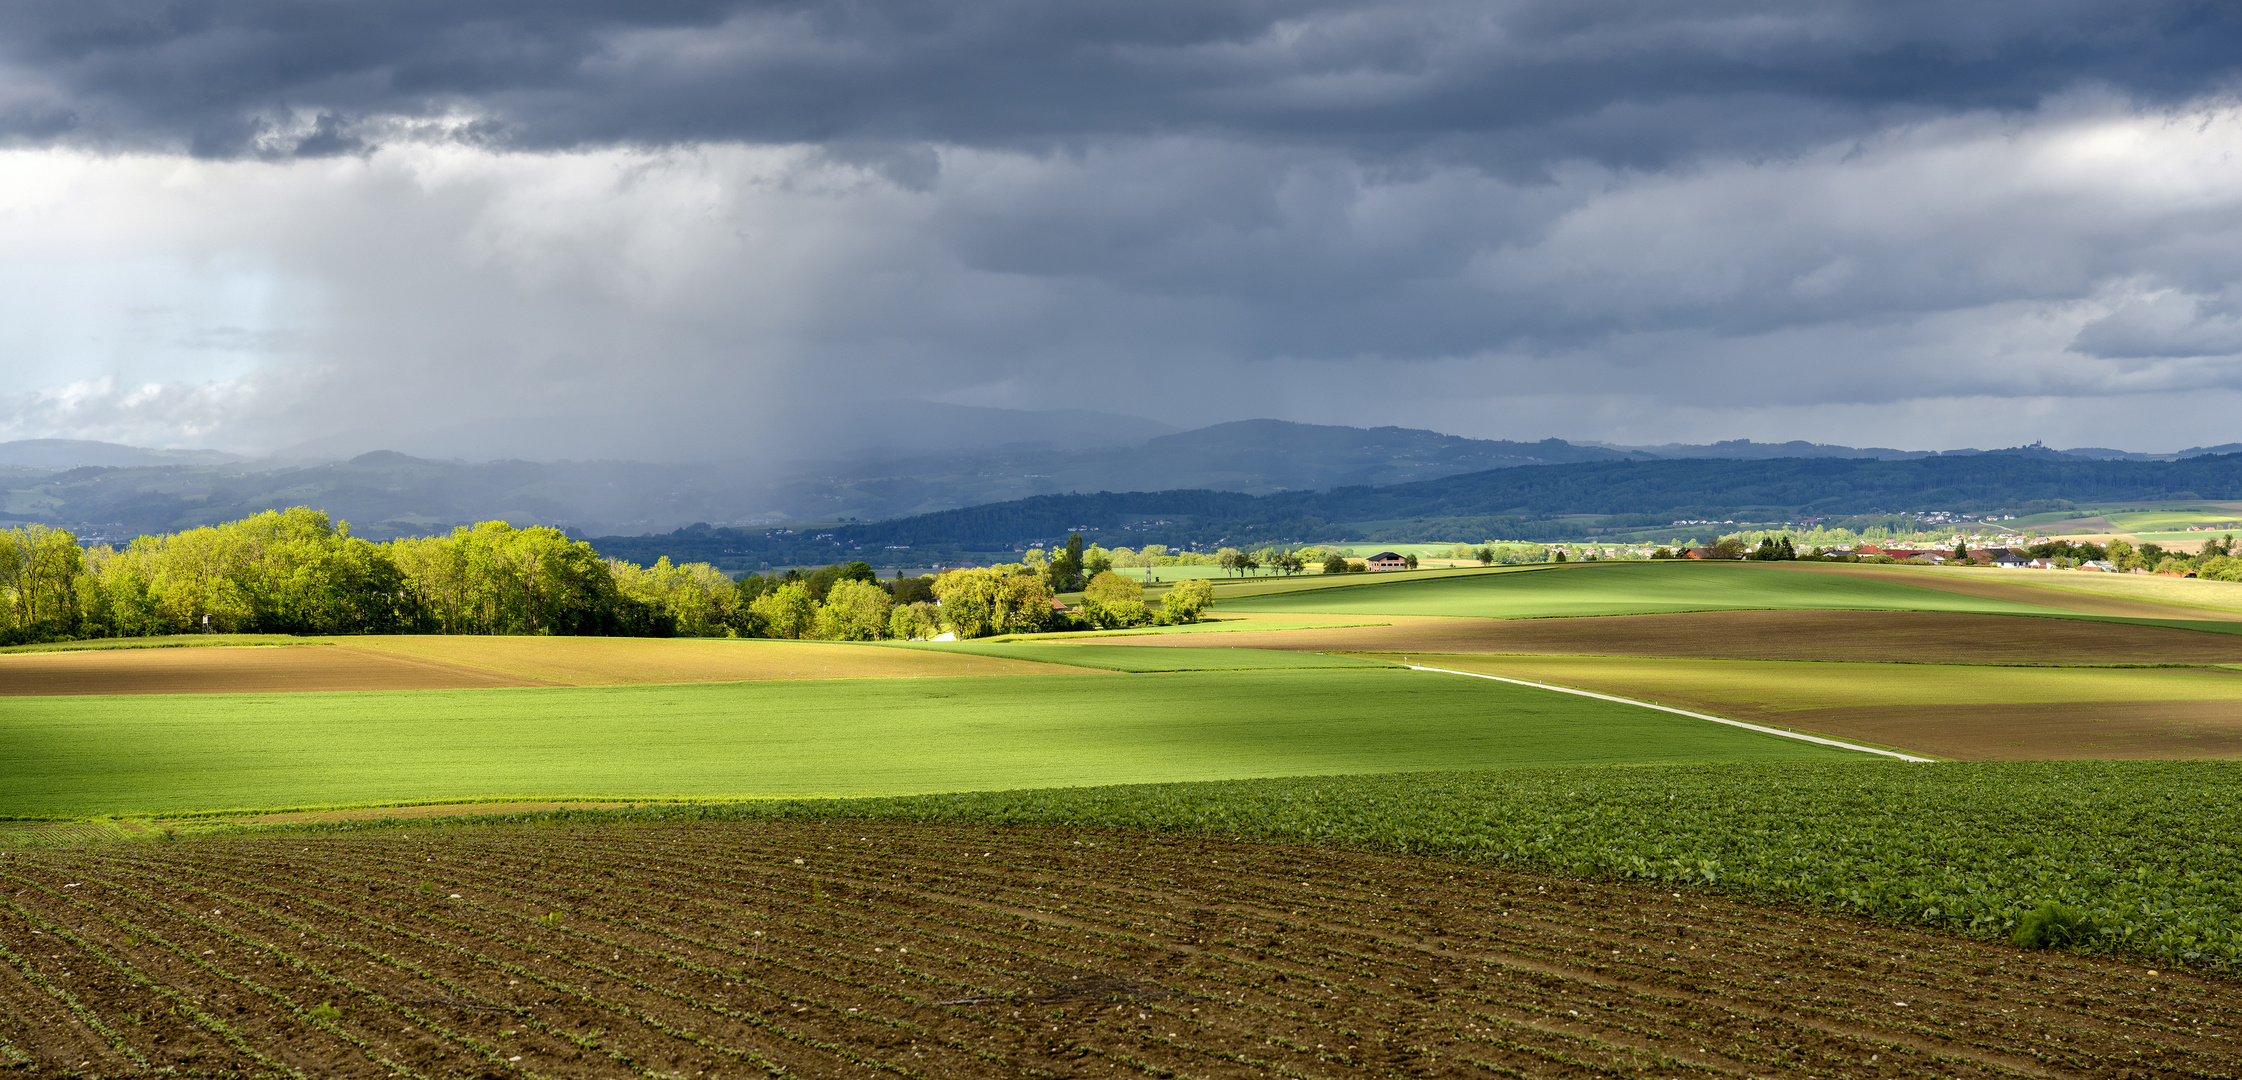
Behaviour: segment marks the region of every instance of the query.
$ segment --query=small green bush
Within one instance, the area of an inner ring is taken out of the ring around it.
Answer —
[[[2026,948],[2065,948],[2083,945],[2101,933],[2101,929],[2087,912],[2058,902],[2046,901],[2021,919],[2012,937],[2014,944]]]
[[[330,1001],[319,1005],[309,1011],[309,1015],[314,1019],[331,1023],[340,1020],[342,1013]]]

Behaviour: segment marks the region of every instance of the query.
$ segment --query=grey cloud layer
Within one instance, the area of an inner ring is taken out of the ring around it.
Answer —
[[[1516,0],[1489,3],[1148,0],[796,3],[730,3],[701,0],[402,0],[371,5],[291,0],[33,0],[0,7],[0,132],[114,147],[186,148],[208,155],[348,152],[430,123],[501,147],[711,141],[1071,145],[1100,136],[1198,135],[1346,145],[1361,155],[1453,154],[1518,170],[1569,157],[1642,167],[1705,151],[1775,152],[1928,110],[2023,108],[2082,81],[2104,81],[2146,101],[2185,99],[2226,84],[2242,51],[2242,8],[2215,0],[1899,2]]]
[[[1251,415],[1437,427],[1472,435],[1654,442],[1740,437],[1940,446],[2048,440],[2154,449],[2227,442],[2242,395],[2242,7],[2231,3],[1256,2],[711,4],[678,2],[80,3],[0,5],[0,374],[0,437],[55,434],[255,450],[350,427],[449,427],[503,417],[583,436],[581,455],[675,453],[842,429],[835,395],[922,396],[968,405],[1097,408],[1191,425]]]

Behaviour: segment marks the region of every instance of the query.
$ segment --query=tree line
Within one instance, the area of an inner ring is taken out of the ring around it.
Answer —
[[[39,525],[0,530],[0,644],[195,633],[365,634],[410,633],[818,638],[836,640],[911,639],[1196,620],[1212,599],[1205,583],[1184,583],[1155,608],[1144,603],[1142,585],[1108,572],[1094,576],[1079,612],[1055,602],[1052,579],[1027,567],[967,570],[882,582],[863,561],[735,579],[706,563],[640,565],[608,557],[554,529],[489,522],[457,528],[447,535],[371,543],[317,510],[299,507],[177,533],[139,537],[123,548],[81,545],[71,532]]]

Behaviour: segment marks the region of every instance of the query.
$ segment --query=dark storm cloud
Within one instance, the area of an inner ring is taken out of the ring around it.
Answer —
[[[1370,159],[1432,152],[1529,174],[1538,162],[1572,157],[1640,167],[1703,152],[1777,153],[1911,114],[2025,107],[2081,81],[2106,83],[2142,101],[2180,100],[2225,85],[2242,54],[2242,6],[2223,2],[1607,2],[1559,0],[1490,3],[1149,0],[721,4],[704,0],[420,0],[344,5],[318,0],[198,0],[168,3],[42,0],[0,6],[0,131],[19,140],[122,148],[187,149],[205,156],[350,153],[423,123],[497,147],[713,141],[1060,146],[1099,136],[1194,135],[1340,145]]]

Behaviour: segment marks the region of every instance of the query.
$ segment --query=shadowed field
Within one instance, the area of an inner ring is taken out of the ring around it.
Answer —
[[[1507,619],[1554,618],[1731,610],[1817,610],[1900,611],[2138,619],[2192,624],[2207,631],[2242,632],[2242,612],[2053,587],[2058,581],[2094,575],[2017,571],[2013,580],[1896,566],[1786,563],[1605,562],[1493,572],[1365,581],[1359,584],[1231,596],[1218,601],[1224,610],[1298,616],[1438,616]]]
[[[1870,564],[1780,563],[1768,565],[1781,572],[1827,574],[1913,586],[2008,603],[2027,604],[2098,616],[2168,620],[2242,621],[2242,584],[2119,574],[1979,568],[1939,568]]]
[[[2224,668],[2037,668],[1574,656],[1427,655],[1411,659],[1427,665],[1533,680],[1656,702],[1748,721],[1963,760],[2242,758],[2242,672]]]
[[[1818,611],[1715,611],[1559,619],[1494,619],[1387,616],[1384,625],[1284,630],[1237,629],[1221,635],[1222,644],[1254,649],[1387,653],[1474,652],[1514,654],[1661,656],[1708,658],[2017,664],[2142,663],[2242,664],[2242,637],[2166,627],[1944,612]],[[1141,647],[1165,644],[1159,637],[1100,638],[1100,643]]]

